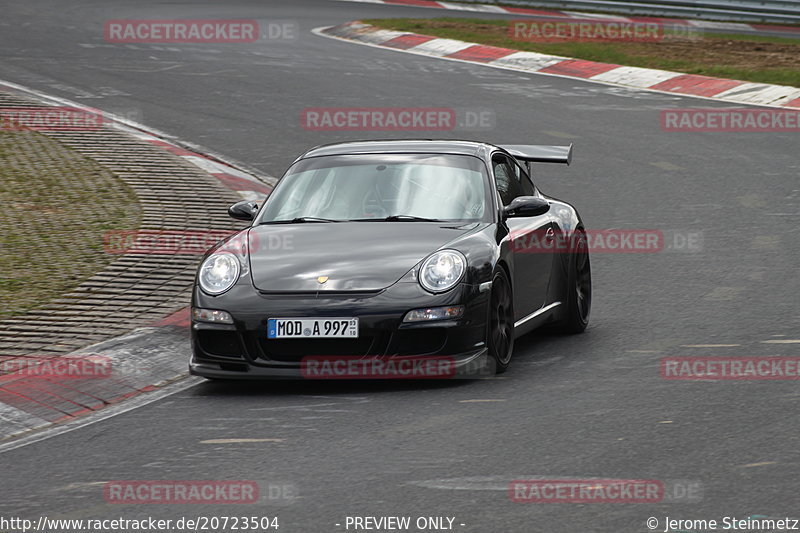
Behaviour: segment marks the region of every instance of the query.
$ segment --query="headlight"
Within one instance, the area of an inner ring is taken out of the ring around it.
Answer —
[[[432,321],[448,319],[456,319],[463,316],[465,308],[462,304],[457,306],[441,307],[418,309],[412,310],[407,313],[403,319],[403,322],[413,322]]]
[[[465,271],[466,265],[466,258],[460,252],[453,250],[441,250],[428,257],[423,263],[420,269],[419,280],[422,287],[431,292],[436,293],[444,292],[455,286],[461,279]]]
[[[192,318],[196,321],[214,323],[219,323],[232,324],[234,323],[233,319],[227,311],[198,308],[192,308]]]
[[[200,286],[204,292],[213,295],[218,295],[228,290],[235,284],[238,279],[240,271],[240,263],[236,256],[230,253],[224,252],[211,254],[201,265],[198,278]]]

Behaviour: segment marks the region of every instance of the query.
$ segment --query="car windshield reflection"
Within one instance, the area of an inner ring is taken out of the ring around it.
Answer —
[[[310,158],[299,162],[291,168],[270,197],[259,220],[260,224],[352,221],[369,222],[461,222],[482,220],[486,216],[487,180],[483,163],[475,157],[460,155],[406,154],[352,155]]]

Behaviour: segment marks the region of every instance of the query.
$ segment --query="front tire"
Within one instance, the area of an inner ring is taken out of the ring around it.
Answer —
[[[508,278],[503,268],[498,268],[493,275],[492,286],[490,295],[488,325],[488,351],[495,368],[495,373],[499,374],[505,372],[509,366],[513,354],[514,338],[514,323],[513,296]]]

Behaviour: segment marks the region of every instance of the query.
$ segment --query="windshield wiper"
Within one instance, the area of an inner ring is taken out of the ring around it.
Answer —
[[[283,220],[267,221],[261,224],[290,224],[295,223],[318,222],[332,222],[330,223],[341,222],[338,220],[328,219],[324,218],[314,217],[299,217],[287,220]]]
[[[372,218],[350,219],[346,221],[351,222],[392,222],[401,221],[416,222],[420,221],[425,222],[445,222],[445,220],[420,217],[409,215],[397,214],[399,215],[392,215],[381,218]]]
[[[413,216],[414,215],[392,215],[387,217],[379,218],[378,217],[372,218],[350,219],[347,222],[395,222],[399,221],[406,222],[415,222],[419,221],[428,222],[444,222],[443,220]]]
[[[392,215],[385,218],[383,220],[392,222],[393,221],[421,221],[440,222],[443,220],[415,216],[411,215],[395,214],[397,215]]]
[[[262,222],[262,224],[290,224],[297,223],[320,222],[328,223],[351,222],[368,222],[372,221],[383,222],[385,221],[390,222],[403,221],[416,222],[420,221],[425,222],[443,222],[445,220],[420,217],[409,215],[398,214],[385,217],[386,218],[371,218],[355,219],[337,220],[315,217],[299,217],[292,219],[268,221]]]

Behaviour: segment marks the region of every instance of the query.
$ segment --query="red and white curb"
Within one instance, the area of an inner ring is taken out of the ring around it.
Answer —
[[[22,93],[26,96],[31,97],[44,104],[66,106],[101,115],[104,125],[123,131],[141,140],[148,142],[182,158],[218,179],[223,186],[235,191],[248,200],[258,200],[269,194],[277,180],[273,177],[264,175],[249,169],[245,170],[241,164],[230,162],[221,157],[188,143],[179,141],[167,134],[137,123],[70,100],[45,94],[27,87],[6,81],[0,81],[0,90]]]
[[[136,329],[126,334],[68,354],[43,358],[35,357],[27,365],[24,357],[8,360],[4,364],[21,368],[16,371],[0,375],[0,452],[99,421],[157,400],[167,395],[200,383],[202,379],[188,377],[187,369],[190,351],[187,335],[190,323],[188,306],[146,327]],[[65,361],[82,361],[93,357],[101,359],[108,372],[85,376],[64,376],[56,372],[36,372],[37,367],[52,368]],[[45,432],[31,432],[48,428]]]
[[[62,376],[57,373],[37,375],[36,366],[22,365],[24,357],[11,361],[22,369],[0,376],[0,451],[5,451],[7,441],[41,429],[64,424],[87,424],[109,416],[105,411],[113,407],[115,413],[142,405],[163,397],[162,390],[167,387],[184,389],[203,380],[187,379],[187,363],[190,353],[187,337],[188,329],[183,327],[164,327],[166,321],[146,328],[140,328],[122,336],[61,356],[55,356],[51,359],[37,358],[31,364],[55,367],[66,361],[80,361],[93,357],[100,358],[108,369],[107,373],[83,376]]]
[[[131,135],[160,147],[182,158],[203,170],[217,179],[224,186],[239,193],[245,200],[258,200],[269,194],[276,180],[270,177],[259,178],[215,157],[189,149],[148,132],[125,125],[115,123],[116,128],[128,130]]]
[[[731,22],[724,22],[658,17],[631,17],[573,11],[542,10],[527,8],[507,7],[488,4],[469,4],[428,0],[339,0],[353,2],[390,5],[397,6],[431,8],[468,12],[493,13],[529,17],[562,18],[581,20],[607,21],[637,23],[680,24],[702,29],[728,30],[734,32],[740,31],[757,32],[775,32],[800,34],[800,27],[765,24],[755,24]]]
[[[522,51],[412,33],[380,29],[357,20],[332,27],[314,29],[314,34],[405,52],[454,60],[478,63],[499,68],[578,79],[611,85],[705,98],[741,104],[748,104],[787,108],[800,108],[800,88],[785,86],[748,82],[643,68],[623,66]]]

